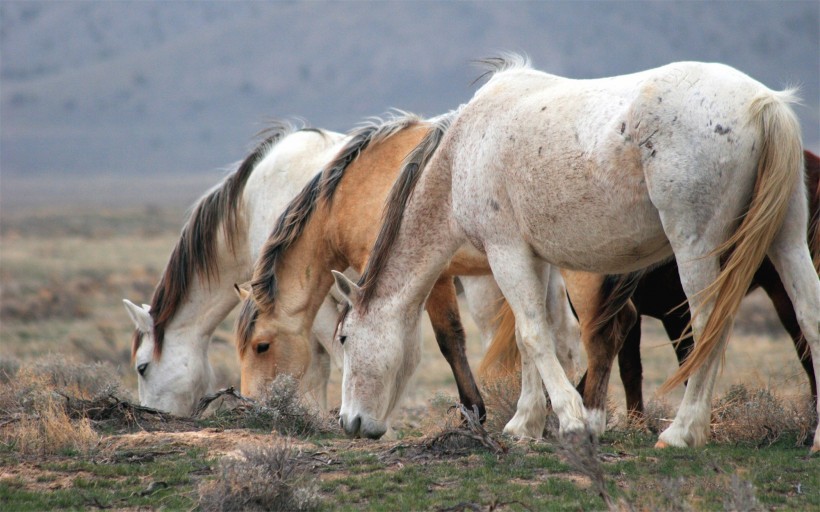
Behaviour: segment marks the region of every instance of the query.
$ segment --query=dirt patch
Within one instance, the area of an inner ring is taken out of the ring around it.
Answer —
[[[577,474],[559,473],[546,473],[537,475],[537,477],[533,479],[525,479],[517,478],[510,480],[510,484],[524,485],[522,486],[534,487],[549,479],[559,479],[568,481],[583,489],[589,489],[592,485],[591,479],[585,476]]]
[[[40,463],[21,462],[12,466],[6,466],[0,467],[0,481],[12,486],[26,489],[33,492],[44,492],[72,488],[76,478],[85,478],[92,479],[95,475],[85,471],[74,471],[69,474],[50,470],[43,468]]]
[[[277,433],[260,433],[245,429],[236,429],[226,430],[211,428],[181,432],[141,432],[105,437],[101,443],[103,456],[113,454],[117,452],[144,452],[152,450],[163,451],[170,449],[182,449],[197,448],[207,450],[208,457],[215,457],[229,454],[237,450],[239,446],[246,444],[268,444],[285,438]],[[297,449],[309,450],[315,447],[311,444],[291,438],[287,438],[289,443]]]

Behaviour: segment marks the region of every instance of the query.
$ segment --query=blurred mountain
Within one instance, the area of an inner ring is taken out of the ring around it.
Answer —
[[[392,107],[435,116],[470,99],[478,72],[469,61],[507,50],[528,53],[537,69],[580,79],[638,71],[677,60],[720,61],[734,66],[773,88],[800,84],[805,104],[798,108],[807,147],[820,151],[820,3],[815,1],[761,2],[386,2],[37,2],[3,1],[0,5],[0,169],[4,175],[165,173],[211,170],[242,158],[267,118],[300,116],[316,126],[345,131],[368,116],[380,115]]]

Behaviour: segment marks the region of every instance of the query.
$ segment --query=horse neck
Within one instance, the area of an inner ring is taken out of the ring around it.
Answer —
[[[279,325],[287,326],[288,330],[299,332],[308,335],[321,305],[331,288],[333,281],[331,270],[344,271],[348,265],[330,246],[326,233],[327,219],[326,207],[320,206],[313,215],[301,234],[284,252],[276,264],[277,295],[274,304],[274,319]]]
[[[235,252],[231,250],[220,231],[216,255],[218,259],[217,272],[209,278],[194,276],[190,277],[189,291],[166,328],[166,344],[175,338],[187,343],[202,345],[206,348],[212,334],[239,301],[233,287],[234,283],[242,283],[250,278],[251,263],[247,248],[247,234],[243,231],[235,236]]]
[[[436,281],[465,239],[462,233],[454,229],[455,225],[451,218],[451,177],[449,167],[443,164],[441,158],[433,157],[429,165],[422,172],[406,206],[396,239],[390,248],[379,249],[377,243],[370,260],[378,259],[377,251],[387,251],[386,258],[373,284],[372,297],[365,302],[376,307],[391,304],[404,312],[411,312],[421,308]]]

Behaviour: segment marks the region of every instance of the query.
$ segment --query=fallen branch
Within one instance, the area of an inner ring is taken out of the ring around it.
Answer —
[[[232,385],[230,387],[219,390],[214,393],[206,395],[200,400],[192,416],[194,418],[199,418],[201,414],[205,411],[212,402],[221,397],[226,396],[232,397],[244,403],[251,404],[255,402],[252,399],[245,397],[238,393]]]

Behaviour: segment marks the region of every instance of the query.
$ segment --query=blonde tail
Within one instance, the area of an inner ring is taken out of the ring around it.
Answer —
[[[665,393],[686,380],[709,359],[724,332],[732,322],[733,317],[772,241],[782,224],[794,186],[802,175],[802,146],[799,125],[788,103],[796,101],[790,90],[783,93],[768,92],[756,98],[751,105],[751,116],[758,127],[762,144],[755,185],[748,210],[735,233],[714,252],[721,254],[730,254],[716,280],[700,293],[701,305],[714,300],[714,308],[692,352],[676,373],[660,387],[660,392]],[[693,318],[699,313],[699,309],[693,312]]]
[[[484,382],[507,378],[516,375],[520,370],[521,360],[515,337],[515,317],[508,303],[504,300],[495,321],[497,328],[496,332],[481,362],[478,372],[479,379]]]

